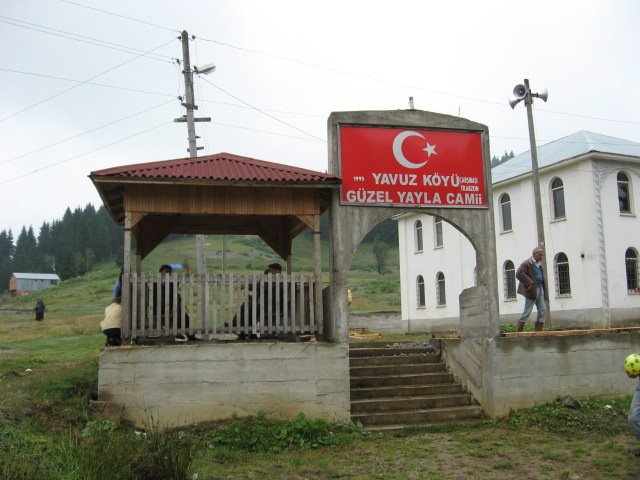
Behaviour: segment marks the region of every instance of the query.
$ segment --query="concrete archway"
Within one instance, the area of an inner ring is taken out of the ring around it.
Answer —
[[[469,239],[476,252],[477,286],[464,290],[460,296],[460,334],[462,338],[491,337],[499,333],[499,320],[494,227],[490,190],[486,195],[487,208],[458,208],[428,207],[405,209],[401,207],[340,205],[340,192],[333,191],[330,213],[331,217],[331,273],[330,306],[331,328],[326,333],[329,339],[339,343],[348,342],[348,315],[347,302],[348,274],[352,259],[358,246],[368,232],[381,221],[399,212],[420,211],[439,216],[455,226]],[[353,125],[402,128],[437,129],[480,133],[482,137],[485,185],[490,189],[488,130],[486,126],[458,117],[416,110],[335,112],[330,115],[328,122],[329,154],[329,173],[341,177],[339,125]]]

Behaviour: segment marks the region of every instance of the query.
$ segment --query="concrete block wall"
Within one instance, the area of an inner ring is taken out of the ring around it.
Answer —
[[[631,394],[636,383],[624,374],[623,361],[627,355],[640,351],[640,333],[630,332],[588,333],[578,335],[502,337],[453,341],[442,340],[443,354],[453,372],[472,392],[481,403],[486,414],[494,418],[506,417],[512,410],[523,409],[550,402],[560,396],[570,395],[578,400],[586,397],[613,396]],[[484,358],[482,364],[477,363],[478,341]]]
[[[268,417],[292,418],[301,412],[308,416],[335,420],[348,421],[350,417],[349,392],[348,344],[254,342],[248,343],[141,346],[120,347],[102,350],[99,360],[98,399],[95,406],[106,416],[126,420],[141,428],[151,423],[163,428],[183,426],[201,422],[229,418],[233,415],[243,416],[254,415],[262,410]]]

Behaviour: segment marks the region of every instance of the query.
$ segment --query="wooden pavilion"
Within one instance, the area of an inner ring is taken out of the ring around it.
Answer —
[[[90,177],[112,218],[124,228],[124,267],[122,296],[124,312],[123,337],[132,339],[165,334],[221,333],[278,335],[283,334],[323,334],[320,238],[320,216],[330,206],[331,191],[340,187],[340,177],[318,172],[226,153],[213,155],[122,166],[91,172]],[[243,275],[205,273],[201,264],[197,274],[147,275],[141,272],[142,259],[170,234],[258,235],[286,262],[286,275]],[[313,231],[313,272],[292,274],[291,248],[293,239],[308,227]],[[265,294],[270,296],[269,301],[250,302],[248,296],[265,284]],[[135,271],[131,271],[132,255],[135,255]]]

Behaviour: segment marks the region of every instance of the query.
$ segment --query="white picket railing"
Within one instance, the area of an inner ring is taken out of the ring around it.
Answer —
[[[197,334],[234,334],[242,336],[274,336],[290,334],[322,334],[322,325],[315,317],[314,278],[312,274],[283,274],[247,275],[233,274],[147,275],[134,273],[129,276],[123,275],[123,285],[128,287],[128,302],[123,304],[124,314],[122,334],[124,338],[155,337]]]

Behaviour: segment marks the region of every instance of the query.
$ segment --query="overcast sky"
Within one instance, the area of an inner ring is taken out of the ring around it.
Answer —
[[[0,5],[0,40],[4,46],[0,61],[0,231],[11,229],[16,239],[23,226],[32,226],[37,236],[42,223],[61,218],[65,209],[102,204],[88,176],[92,171],[113,166],[188,157],[187,124],[172,121],[185,113],[177,97],[184,94],[182,69],[174,60],[182,57],[179,31],[186,30],[196,38],[190,42],[192,65],[216,64],[216,72],[195,80],[197,116],[212,116],[213,122],[197,124],[199,155],[227,152],[322,171],[327,169],[326,121],[331,111],[407,109],[412,96],[417,109],[461,116],[489,126],[492,156],[512,150],[517,154],[529,149],[526,112],[522,103],[512,110],[506,102],[514,86],[529,78],[533,92],[548,88],[548,103],[538,100],[533,104],[538,145],[584,130],[640,141],[640,63],[638,59],[640,4],[637,0],[515,1],[347,0],[314,2],[295,0],[168,0],[1,0]]]

